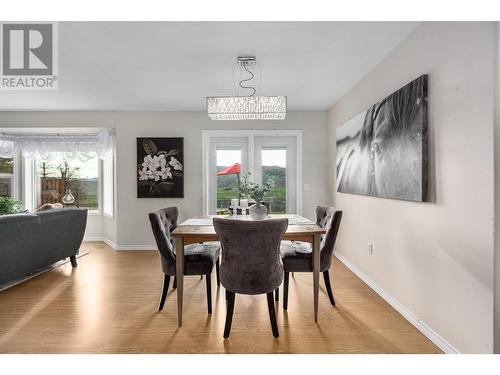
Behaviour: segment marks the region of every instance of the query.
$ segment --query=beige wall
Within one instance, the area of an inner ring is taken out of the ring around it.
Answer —
[[[315,204],[328,204],[327,169],[327,112],[290,112],[284,121],[211,121],[205,113],[201,112],[0,112],[0,128],[29,127],[116,127],[116,172],[115,216],[114,220],[98,217],[89,217],[89,227],[88,236],[103,236],[124,248],[139,246],[151,247],[154,242],[147,216],[148,212],[163,206],[177,205],[181,208],[181,219],[202,214],[202,129],[233,129],[303,129],[303,184],[311,184],[311,190],[303,193],[303,214],[313,219]],[[136,199],[136,137],[143,136],[184,137],[185,165],[185,199]]]
[[[495,58],[495,64],[494,68],[496,73],[495,80],[495,136],[494,140],[495,144],[495,216],[495,260],[494,264],[495,270],[495,276],[494,297],[495,301],[494,314],[494,323],[495,327],[494,336],[494,352],[498,354],[500,353],[500,220],[498,220],[500,213],[500,22],[496,22]]]
[[[345,211],[336,250],[424,323],[460,352],[491,352],[493,341],[493,167],[493,63],[494,25],[490,23],[423,23],[337,103],[329,111],[329,138],[330,160],[335,161],[335,129],[344,122],[421,74],[429,73],[429,173],[430,203],[417,203],[337,193],[335,187],[335,162],[330,165],[329,188],[332,202]],[[367,245],[370,241],[374,247],[374,255],[368,255]]]

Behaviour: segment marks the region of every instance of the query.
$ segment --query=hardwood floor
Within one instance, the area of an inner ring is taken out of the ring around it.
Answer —
[[[283,311],[281,299],[276,306],[280,336],[278,340],[273,338],[267,308],[266,296],[237,296],[230,338],[224,341],[225,300],[223,287],[217,289],[213,272],[213,315],[207,315],[205,281],[197,277],[185,277],[184,325],[177,329],[176,296],[170,289],[163,312],[156,312],[163,280],[158,253],[153,251],[114,251],[102,243],[85,243],[82,249],[91,253],[78,259],[79,267],[72,270],[70,263],[0,293],[0,353],[440,353],[439,349],[343,265],[338,261],[334,262],[331,275],[337,308],[331,307],[322,281],[320,288],[319,325],[313,323],[312,274],[295,274],[294,278],[290,277],[288,313]]]

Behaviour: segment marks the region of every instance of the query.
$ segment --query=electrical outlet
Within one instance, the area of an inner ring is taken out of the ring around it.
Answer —
[[[309,184],[304,184],[304,191],[308,192],[311,191],[311,185]]]
[[[368,243],[368,251],[369,255],[373,255],[373,245],[372,243]]]

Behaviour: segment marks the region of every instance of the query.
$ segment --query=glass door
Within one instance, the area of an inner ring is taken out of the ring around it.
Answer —
[[[238,192],[236,188],[238,181],[245,173],[250,172],[249,180],[261,184],[270,178],[274,180],[275,185],[263,200],[270,204],[270,213],[294,213],[301,214],[301,192],[300,187],[302,174],[301,153],[302,132],[297,130],[205,130],[203,136],[203,214],[218,214],[227,213],[232,199],[238,198]]]
[[[210,143],[210,193],[209,212],[218,214],[226,212],[229,207],[232,198],[238,198],[238,194],[235,187],[242,173],[248,172],[248,138],[244,137],[221,137],[219,138],[211,138]]]

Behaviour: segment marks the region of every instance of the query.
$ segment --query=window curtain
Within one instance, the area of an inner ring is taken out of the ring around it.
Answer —
[[[40,160],[50,160],[63,154],[67,158],[75,158],[84,161],[88,160],[96,155],[101,159],[105,159],[112,155],[115,141],[115,129],[106,129],[96,134],[90,135],[82,134],[60,135],[44,135],[28,134],[16,135],[0,134],[0,157],[7,158],[14,157],[17,153],[21,152],[23,157]]]

